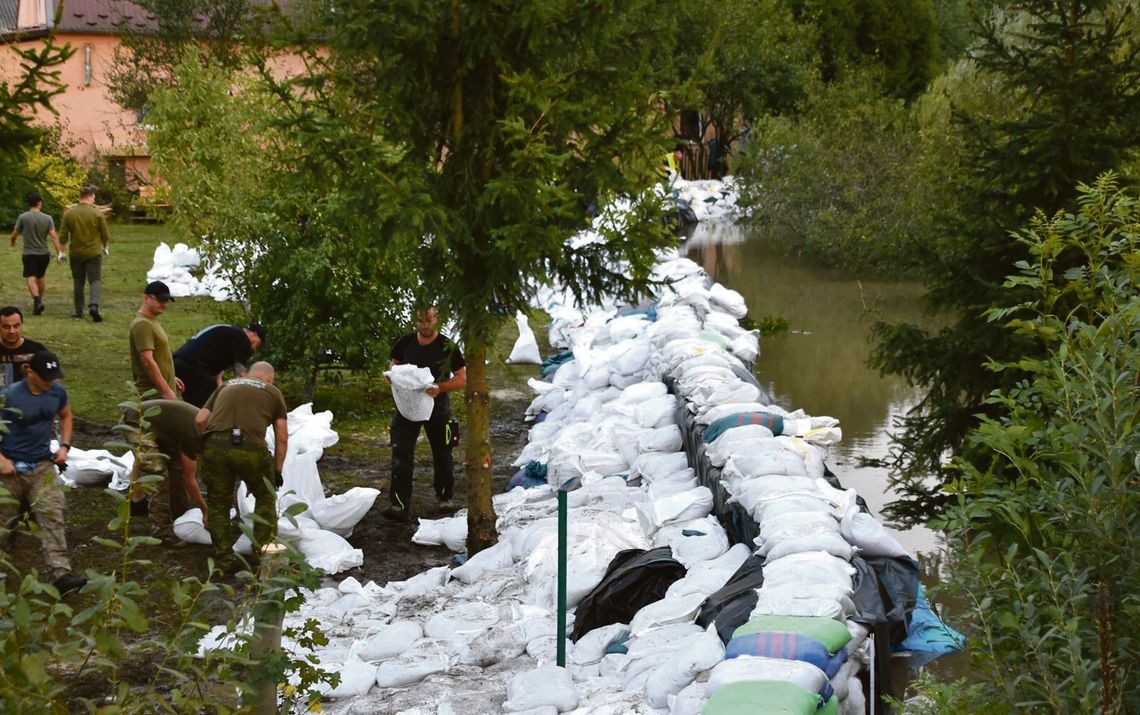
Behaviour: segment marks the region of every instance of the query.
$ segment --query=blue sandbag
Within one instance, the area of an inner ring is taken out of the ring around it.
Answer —
[[[719,419],[708,425],[703,436],[703,441],[707,444],[713,441],[727,430],[736,427],[755,424],[761,425],[772,431],[773,435],[778,436],[782,434],[784,422],[782,416],[775,414],[763,412],[737,412]]]
[[[547,485],[547,466],[537,461],[532,461],[516,472],[508,481],[505,490],[508,492],[516,487],[521,486],[528,489]]]
[[[907,637],[900,643],[891,649],[895,652],[911,652],[911,665],[916,668],[920,668],[941,656],[949,653],[962,650],[965,646],[966,639],[963,635],[948,626],[933,612],[925,595],[925,589],[920,584],[915,607],[912,614]]]
[[[761,656],[806,662],[823,670],[829,679],[833,677],[847,659],[846,648],[839,648],[833,655],[821,641],[803,634],[782,632],[760,632],[734,636],[729,642],[726,648],[726,659],[746,655]]]

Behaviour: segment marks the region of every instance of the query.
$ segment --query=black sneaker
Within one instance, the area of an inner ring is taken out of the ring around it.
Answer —
[[[89,313],[93,321],[97,323],[103,321],[103,318],[97,306],[90,306]]]
[[[382,515],[384,518],[394,522],[403,523],[410,523],[411,519],[410,510],[401,508],[394,505],[392,505],[383,510]]]
[[[33,315],[41,315],[45,310],[45,306],[40,297],[34,297]]]
[[[53,581],[53,585],[61,596],[69,592],[81,589],[87,584],[87,579],[83,576],[70,572],[62,575]]]
[[[149,513],[149,500],[145,498],[137,501],[131,501],[130,506],[130,514],[133,516],[147,516]]]

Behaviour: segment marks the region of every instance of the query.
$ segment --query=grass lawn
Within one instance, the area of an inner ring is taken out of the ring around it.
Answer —
[[[173,245],[173,235],[162,225],[111,224],[111,252],[104,262],[101,306],[104,323],[72,319],[71,277],[67,265],[53,262],[46,275],[45,314],[31,316],[31,301],[21,274],[20,244],[6,253],[0,273],[0,304],[15,304],[25,311],[24,336],[40,341],[58,354],[66,374],[65,381],[77,420],[112,426],[118,420],[119,403],[133,398],[127,330],[138,308],[155,249],[161,240]],[[371,373],[328,370],[320,375],[313,409],[334,411],[334,427],[342,436],[341,451],[355,456],[386,460],[387,432],[394,407],[389,389],[381,374],[386,365],[378,365]],[[205,325],[220,322],[243,324],[249,320],[237,303],[219,303],[208,297],[178,298],[160,319],[175,349]],[[504,363],[517,335],[513,320],[507,317],[491,355],[489,376],[493,389],[517,399],[526,389],[525,380],[538,374],[535,366],[509,366]],[[278,381],[291,408],[301,403],[303,371],[286,370],[279,372]],[[463,420],[462,393],[453,394],[453,412]],[[83,442],[83,435],[76,435],[76,446],[91,448],[103,445]],[[545,352],[544,327],[538,324],[535,331]],[[510,414],[509,418],[520,419],[522,414]]]

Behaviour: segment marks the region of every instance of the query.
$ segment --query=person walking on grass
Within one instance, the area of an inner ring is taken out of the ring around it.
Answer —
[[[102,278],[102,258],[109,254],[109,232],[106,219],[102,211],[94,205],[96,189],[92,186],[85,186],[80,193],[79,203],[65,212],[62,218],[59,239],[63,246],[71,243],[70,266],[73,280],[74,318],[82,319],[84,311],[84,294],[85,282],[91,287],[87,304],[88,312],[94,322],[102,322],[103,318],[99,309]],[[60,253],[60,260],[64,258],[66,254]]]
[[[18,237],[23,237],[23,275],[33,302],[33,315],[41,315],[45,309],[43,301],[46,271],[50,263],[51,254],[48,244],[49,238],[58,255],[62,257],[63,249],[52,218],[49,214],[42,212],[42,196],[33,191],[27,194],[26,199],[27,210],[19,215],[11,234],[11,247],[15,246]]]
[[[15,306],[5,306],[0,309],[0,390],[22,379],[24,375],[22,365],[29,362],[35,353],[47,349],[44,345],[36,341],[26,338],[22,335],[23,317],[21,310]]]
[[[454,464],[447,432],[451,416],[449,392],[463,389],[466,384],[465,362],[461,350],[450,338],[438,332],[438,318],[435,306],[418,306],[414,312],[415,331],[400,337],[391,350],[391,365],[408,364],[429,369],[436,382],[424,391],[434,399],[433,410],[427,422],[412,422],[395,410],[390,431],[391,456],[391,478],[388,494],[391,505],[381,513],[385,518],[399,522],[410,522],[415,448],[421,428],[425,431],[431,447],[434,471],[434,487],[440,511],[453,510]]]
[[[73,419],[66,389],[57,382],[63,375],[58,357],[49,351],[39,351],[21,367],[25,378],[10,385],[0,392],[3,402],[0,417],[8,423],[8,431],[0,442],[0,485],[15,504],[0,502],[0,535],[6,537],[19,508],[34,514],[48,575],[60,594],[82,588],[87,582],[86,578],[72,572],[64,529],[64,497],[58,483],[56,467],[65,464],[70,447]],[[52,453],[53,424],[58,418],[60,426],[59,449]]]
[[[232,572],[238,564],[233,547],[239,531],[229,514],[235,503],[235,490],[242,481],[256,500],[252,545],[255,554],[275,540],[277,526],[276,489],[282,482],[281,475],[288,446],[287,408],[282,394],[273,384],[276,372],[269,362],[255,362],[245,377],[229,380],[216,390],[196,415],[195,422],[203,443],[198,472],[206,489],[207,528],[211,536],[215,565],[224,572]],[[274,429],[274,453],[270,454],[265,437],[269,425]]]

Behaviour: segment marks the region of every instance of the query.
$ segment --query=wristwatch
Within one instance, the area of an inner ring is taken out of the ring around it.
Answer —
[[[71,444],[66,442],[61,442],[60,444],[60,448],[65,448],[70,450],[71,446]]]

